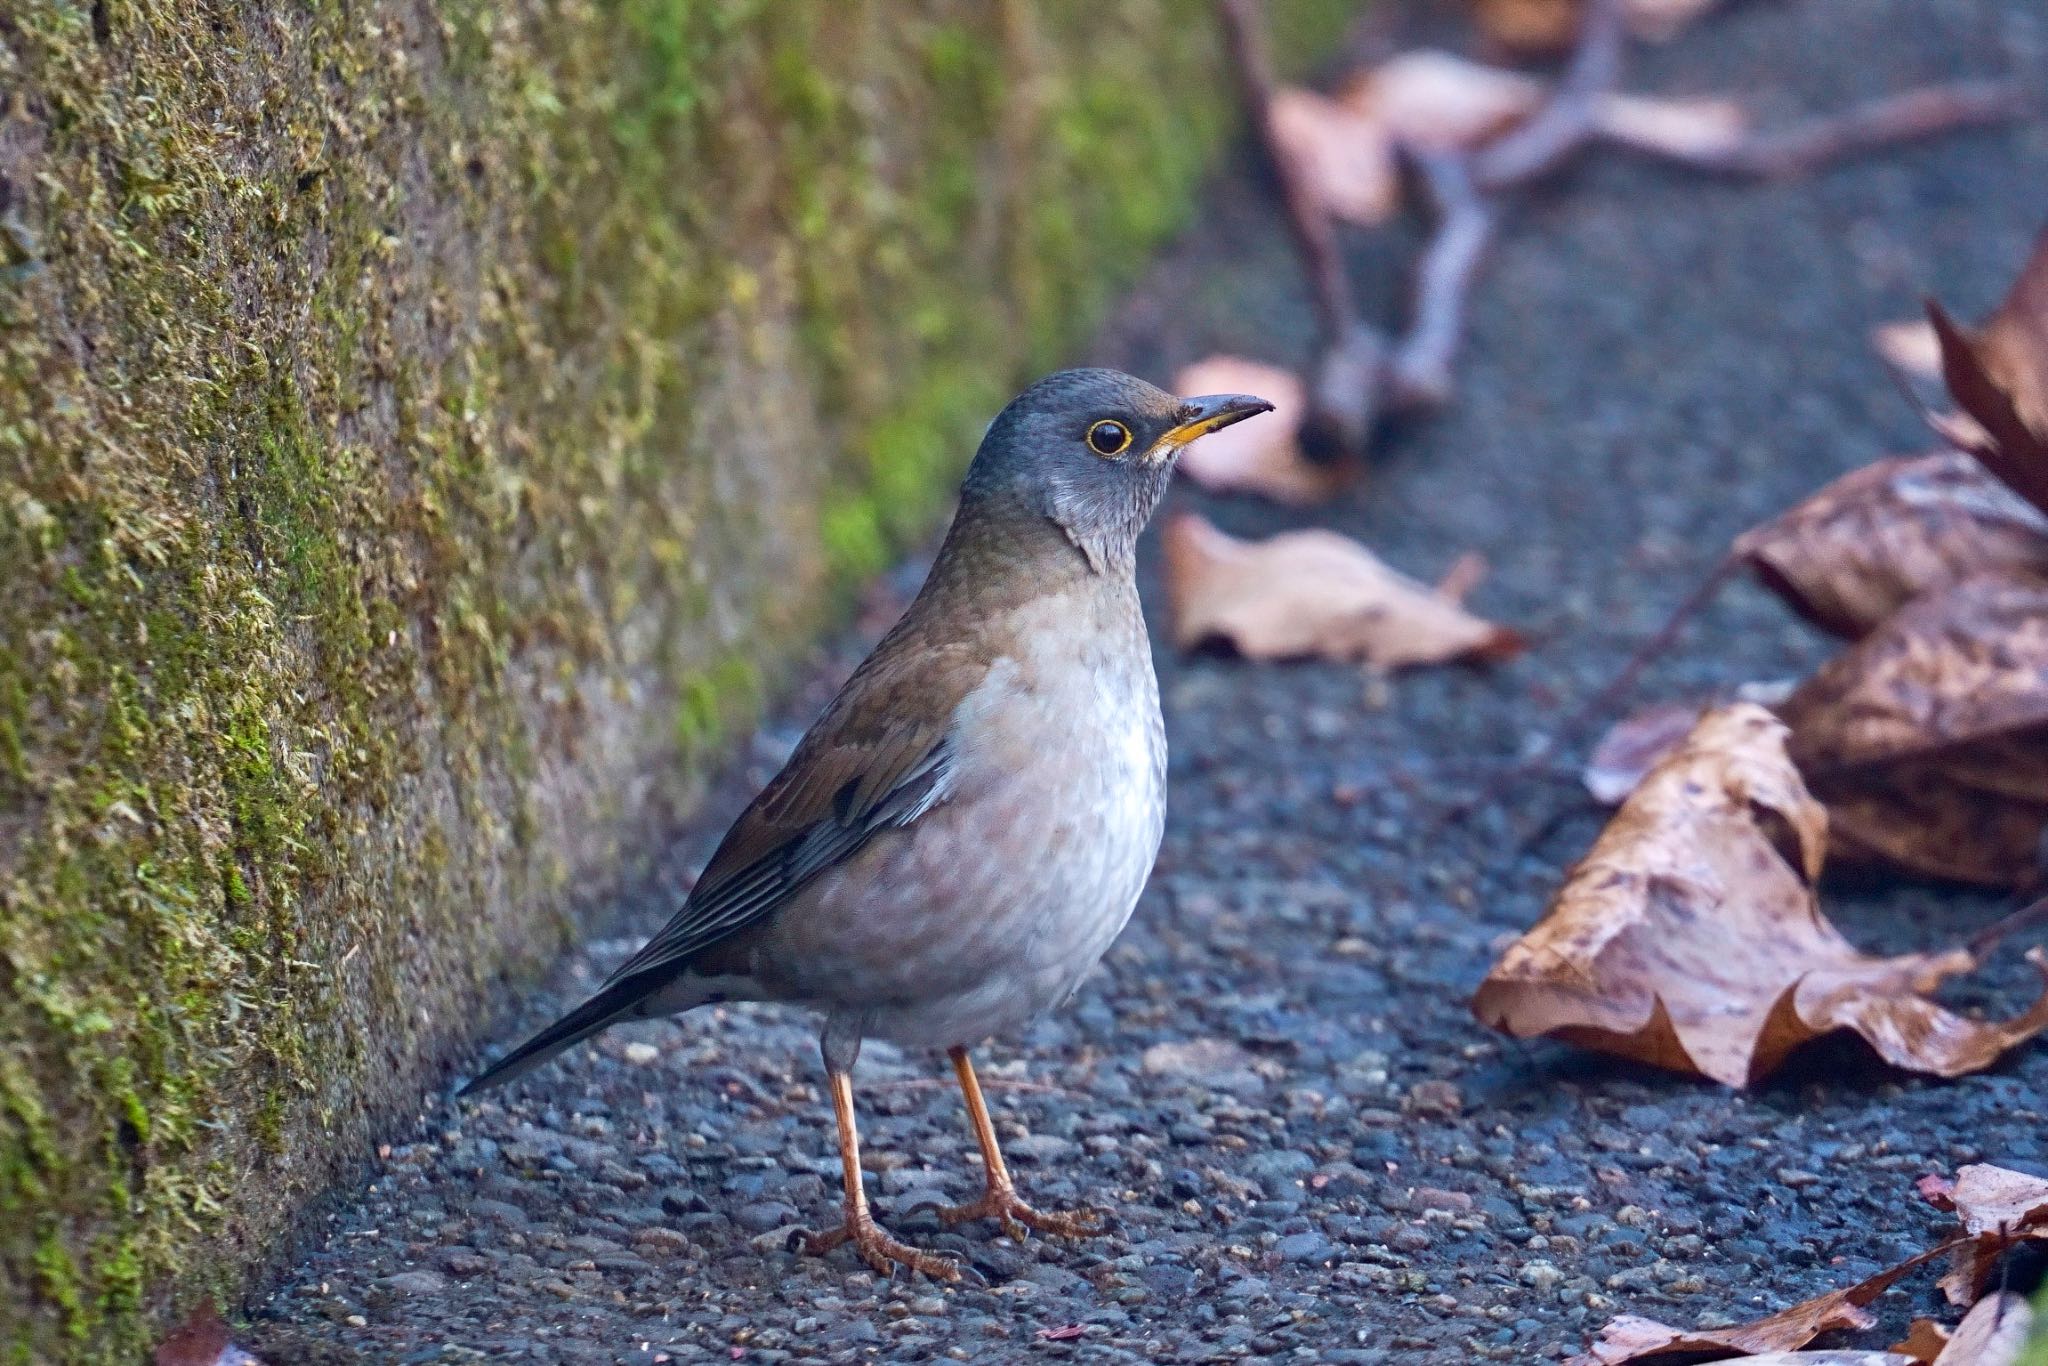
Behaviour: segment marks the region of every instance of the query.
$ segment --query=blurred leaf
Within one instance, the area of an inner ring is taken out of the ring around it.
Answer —
[[[1524,643],[1516,633],[1470,614],[1455,597],[1392,570],[1355,541],[1322,529],[1288,532],[1256,544],[1231,537],[1198,516],[1186,513],[1171,520],[1164,531],[1169,612],[1175,641],[1183,650],[1220,639],[1252,659],[1320,658],[1365,664],[1381,670],[1461,660],[1497,660],[1520,652]],[[1470,569],[1460,567],[1456,577],[1469,585]]]

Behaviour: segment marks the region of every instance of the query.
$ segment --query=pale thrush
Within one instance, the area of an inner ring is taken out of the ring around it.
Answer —
[[[786,764],[731,828],[679,912],[588,1001],[520,1046],[469,1084],[464,1094],[514,1078],[607,1025],[728,1001],[763,1000],[805,1005],[823,1014],[821,1046],[837,1120],[846,1187],[844,1227],[808,1241],[815,1252],[849,1241],[880,1272],[897,1263],[949,1280],[958,1274],[951,1261],[897,1242],[873,1222],[863,1194],[850,1075],[864,1035],[949,1051],[986,1166],[986,1193],[975,1203],[941,1212],[946,1223],[985,1217],[1063,1235],[1088,1231],[1092,1217],[1037,1212],[1019,1198],[1003,1161],[967,1050],[1068,998],[1127,922],[1153,864],[1163,831],[1166,757],[1157,687],[1135,581],[1135,543],[1162,496],[1179,449],[1203,434],[1270,409],[1266,400],[1233,394],[1182,399],[1115,370],[1060,371],[1025,390],[991,424],[967,473],[954,522],[916,599],[805,735]]]

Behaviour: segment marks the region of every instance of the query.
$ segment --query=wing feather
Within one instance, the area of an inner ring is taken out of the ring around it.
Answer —
[[[956,651],[920,649],[915,638],[890,638],[860,668],[800,743],[787,763],[728,832],[684,905],[646,945],[608,979],[607,986],[644,975],[651,983],[727,936],[773,913],[817,876],[854,855],[880,832],[912,825],[950,794],[952,753],[949,741],[954,709],[986,672]],[[901,706],[906,697],[917,699],[915,709]]]

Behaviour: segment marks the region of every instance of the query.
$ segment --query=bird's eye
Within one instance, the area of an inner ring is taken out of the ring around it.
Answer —
[[[1132,440],[1132,434],[1124,424],[1113,420],[1103,420],[1095,423],[1089,430],[1087,437],[1088,444],[1098,454],[1105,457],[1118,455],[1128,448]]]

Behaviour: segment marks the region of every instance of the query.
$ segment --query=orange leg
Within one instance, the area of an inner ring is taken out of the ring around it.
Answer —
[[[1022,1241],[1025,1226],[1045,1233],[1076,1238],[1101,1231],[1102,1215],[1098,1210],[1084,1210],[1067,1213],[1052,1213],[1036,1211],[1019,1197],[998,1146],[997,1139],[970,1056],[965,1048],[954,1048],[949,1052],[985,1165],[986,1187],[983,1197],[969,1204],[939,1209],[939,1218],[947,1225],[983,1218],[997,1218],[1008,1235]]]
[[[902,1244],[887,1234],[873,1220],[865,1197],[850,1074],[832,1069],[827,1073],[834,1107],[845,1182],[844,1223],[839,1229],[805,1236],[803,1247],[807,1253],[824,1254],[849,1241],[875,1271],[888,1277],[897,1263],[938,1280],[957,1281],[962,1273],[952,1260]]]

